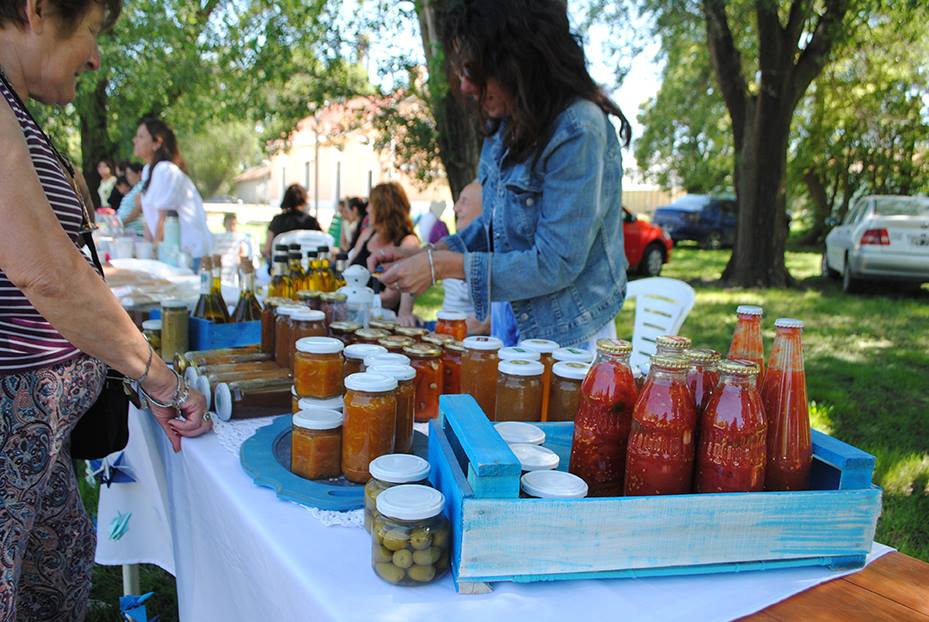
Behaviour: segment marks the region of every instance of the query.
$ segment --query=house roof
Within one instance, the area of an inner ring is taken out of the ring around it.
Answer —
[[[269,166],[265,165],[260,165],[245,170],[234,179],[234,183],[238,183],[252,181],[259,181],[265,179],[269,179],[271,175],[271,170]]]

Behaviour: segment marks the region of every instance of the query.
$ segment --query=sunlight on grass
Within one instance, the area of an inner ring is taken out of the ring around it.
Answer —
[[[929,454],[912,454],[899,458],[885,469],[882,468],[881,484],[885,492],[906,495],[922,495],[929,494]]]
[[[833,407],[827,404],[821,404],[812,399],[809,404],[809,410],[811,426],[817,430],[830,435],[833,433],[832,419],[831,418]]]

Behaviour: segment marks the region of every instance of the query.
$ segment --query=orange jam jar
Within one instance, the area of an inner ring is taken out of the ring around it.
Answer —
[[[398,335],[390,335],[379,340],[378,341],[378,345],[385,347],[390,353],[402,353],[403,348],[414,344],[415,340],[411,338]]]
[[[420,343],[404,348],[404,354],[410,358],[412,367],[416,370],[416,397],[415,418],[416,422],[425,422],[438,417],[438,402],[443,386],[442,349],[429,344]]]
[[[293,416],[291,440],[291,471],[297,475],[310,480],[336,478],[341,474],[342,431],[343,415],[337,411],[323,409],[301,410]]]
[[[376,354],[383,354],[387,353],[386,348],[375,344],[356,343],[345,347],[343,354],[344,358],[343,379],[354,373],[360,373],[364,371],[364,362],[365,358]]]
[[[296,353],[294,363],[294,381],[299,396],[320,399],[327,399],[342,395],[344,363],[342,353],[344,345],[336,338],[316,336],[302,338],[296,342]]]
[[[306,307],[290,305],[281,305],[276,308],[275,323],[275,341],[274,358],[278,366],[292,370],[291,355],[291,325],[289,320],[291,314],[304,310]]]
[[[562,361],[554,364],[551,386],[549,409],[549,421],[574,421],[578,410],[581,391],[581,385],[591,366],[589,363],[583,363],[572,361]]]
[[[516,360],[500,360],[498,367],[494,421],[540,421],[542,393],[542,380],[544,372],[544,365],[538,361]]]
[[[307,309],[290,314],[291,332],[290,338],[292,345],[291,360],[293,363],[296,353],[296,341],[303,338],[310,337],[326,337],[328,333],[323,312]]]
[[[442,357],[443,367],[443,387],[442,394],[459,394],[462,392],[461,383],[461,368],[462,358],[466,351],[462,343],[457,341],[451,341],[444,344]]]
[[[344,413],[341,462],[343,475],[351,482],[366,483],[370,478],[369,463],[377,457],[394,452],[397,409],[396,391],[398,384],[394,378],[378,374],[361,373],[348,376],[345,380],[346,391],[343,409]]]
[[[467,336],[468,330],[466,321],[467,315],[461,312],[445,311],[438,311],[435,332],[439,334],[446,334],[451,336],[458,341],[464,340]]]
[[[541,417],[540,421],[547,421],[550,397],[550,388],[552,369],[554,362],[553,353],[560,348],[559,344],[551,340],[539,339],[527,339],[519,342],[518,346],[525,349],[540,353],[540,360],[544,367],[544,372],[542,380],[543,384],[543,389],[541,409]]]
[[[493,418],[495,410],[497,366],[499,361],[498,352],[503,346],[502,340],[493,337],[479,336],[467,337],[462,343],[466,350],[462,357],[461,368],[461,392],[473,396],[489,419]]]
[[[273,355],[275,351],[275,317],[277,307],[288,302],[282,298],[270,297],[265,299],[261,314],[261,352]]]
[[[410,453],[412,448],[415,416],[416,396],[415,380],[417,373],[415,369],[408,365],[386,364],[377,364],[367,368],[368,372],[392,377],[397,380],[398,384],[396,392],[397,400],[397,414],[394,452],[398,454]]]

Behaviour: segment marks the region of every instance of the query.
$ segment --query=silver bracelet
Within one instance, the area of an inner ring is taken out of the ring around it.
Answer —
[[[139,389],[148,402],[156,406],[163,408],[173,408],[178,409],[182,407],[189,399],[190,394],[188,385],[177,371],[170,369],[176,378],[176,387],[174,396],[170,402],[162,402],[152,397],[140,384]]]
[[[146,365],[143,374],[137,379],[129,379],[140,385],[146,380],[149,374],[153,360],[153,356],[154,352],[151,343],[146,342],[148,343],[148,357]]]
[[[428,247],[427,252],[428,261],[431,273],[432,285],[435,285],[436,281],[436,274],[433,256],[433,249]]]

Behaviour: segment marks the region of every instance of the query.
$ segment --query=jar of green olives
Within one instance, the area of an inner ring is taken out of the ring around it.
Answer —
[[[364,519],[365,529],[370,533],[373,527],[373,522],[377,515],[376,502],[377,497],[384,491],[395,486],[403,484],[410,484],[429,485],[428,478],[430,470],[429,462],[418,456],[407,454],[388,454],[370,461],[369,468],[371,479],[365,484],[364,507],[365,512]]]
[[[449,567],[451,536],[449,523],[443,514],[445,499],[442,493],[426,486],[405,484],[392,487],[378,495],[376,505],[379,515],[375,517],[372,535],[372,565],[376,574],[388,583],[403,586],[414,586],[428,584],[445,574]]]

